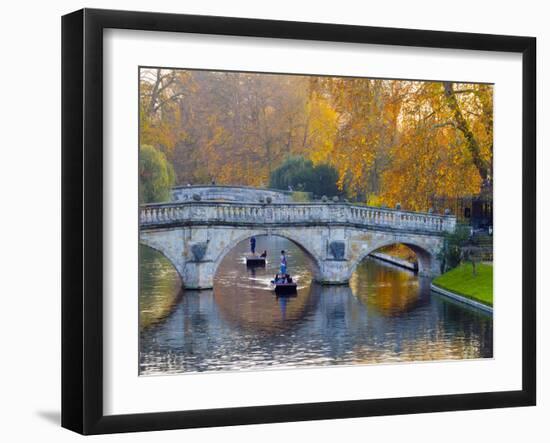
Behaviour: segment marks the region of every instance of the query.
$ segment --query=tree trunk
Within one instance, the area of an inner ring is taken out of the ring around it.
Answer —
[[[452,83],[450,82],[444,82],[444,91],[447,99],[447,103],[453,114],[455,126],[461,131],[465,138],[474,163],[483,181],[487,182],[490,178],[489,170],[490,166],[481,156],[481,150],[479,144],[469,126],[461,111],[456,97],[454,93]]]

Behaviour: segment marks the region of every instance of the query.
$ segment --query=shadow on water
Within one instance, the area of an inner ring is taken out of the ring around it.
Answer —
[[[452,303],[431,293],[428,279],[419,278],[411,272],[383,264],[373,259],[366,259],[357,269],[349,286],[322,286],[312,282],[312,265],[308,256],[290,241],[277,237],[257,237],[257,250],[269,250],[266,268],[247,268],[245,264],[248,242],[241,243],[225,257],[216,274],[213,291],[185,291],[182,297],[176,289],[169,295],[174,276],[157,265],[143,264],[159,274],[149,280],[152,285],[141,287],[140,301],[146,309],[147,322],[141,322],[140,347],[140,374],[154,374],[249,369],[407,361],[463,359],[492,357],[492,317],[468,307]],[[298,283],[298,291],[296,297],[276,297],[269,283],[278,269],[278,258],[281,248],[288,252],[288,268]]]

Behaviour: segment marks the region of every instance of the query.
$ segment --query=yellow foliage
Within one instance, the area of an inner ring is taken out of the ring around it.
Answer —
[[[434,198],[452,198],[478,194],[482,187],[482,175],[491,180],[493,136],[493,87],[489,85],[466,84],[430,82],[352,78],[172,70],[158,70],[143,77],[140,92],[140,139],[142,144],[150,144],[162,150],[175,165],[178,178],[196,183],[213,180],[221,184],[267,185],[271,171],[292,155],[303,155],[316,164],[331,164],[339,173],[338,185],[348,196],[376,206],[401,204],[405,209],[428,210]]]

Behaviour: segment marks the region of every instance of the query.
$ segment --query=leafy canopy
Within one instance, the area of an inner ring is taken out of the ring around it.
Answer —
[[[164,153],[150,145],[142,145],[140,148],[139,165],[139,199],[140,203],[160,202],[169,200],[170,196],[170,190],[175,182],[175,174],[172,164],[168,162]]]
[[[483,84],[290,75],[142,68],[140,72],[140,140],[164,153],[176,172],[181,184],[210,183],[257,186],[264,186],[272,179],[284,190],[290,184],[297,189],[313,189],[316,194],[333,195],[337,193],[332,187],[332,169],[318,170],[315,177],[328,181],[328,189],[323,189],[325,182],[314,184],[310,168],[328,164],[336,170],[338,190],[351,200],[378,206],[401,203],[405,209],[425,211],[433,207],[437,212],[456,199],[480,194],[492,190],[493,112],[493,86]],[[301,156],[315,165],[294,165],[301,171],[298,178],[282,180],[282,171],[275,173],[289,158]]]

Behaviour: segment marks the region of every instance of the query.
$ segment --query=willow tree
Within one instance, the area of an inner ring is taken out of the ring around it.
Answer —
[[[139,199],[140,203],[162,202],[170,199],[170,190],[175,182],[175,174],[172,164],[167,161],[165,154],[155,147],[148,145],[143,145],[140,147],[139,160]]]

